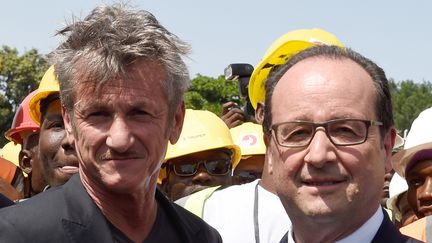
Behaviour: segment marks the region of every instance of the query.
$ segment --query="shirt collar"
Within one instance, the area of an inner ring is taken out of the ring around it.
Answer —
[[[378,207],[377,211],[375,212],[373,216],[366,221],[363,225],[351,234],[344,238],[340,240],[335,242],[336,243],[341,243],[364,242],[371,242],[376,234],[384,218],[384,216],[381,207]],[[292,235],[292,227],[288,235],[288,243],[295,243],[295,242]]]

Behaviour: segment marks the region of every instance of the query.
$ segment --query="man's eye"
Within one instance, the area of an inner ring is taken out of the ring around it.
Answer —
[[[132,110],[130,113],[130,115],[135,116],[141,116],[150,114],[146,112],[147,111],[136,109],[138,110]]]
[[[63,121],[54,121],[49,123],[48,122],[47,128],[50,129],[56,128],[57,129],[64,129],[64,125]]]
[[[288,134],[286,134],[283,138],[288,141],[301,141],[310,137],[310,130],[301,128],[299,128],[292,131]]]
[[[424,180],[421,178],[413,178],[408,181],[410,186],[417,187],[421,186],[422,184],[423,186]]]
[[[88,117],[105,117],[109,116],[109,113],[104,111],[97,111],[89,113]]]
[[[357,135],[355,131],[351,128],[349,127],[345,127],[342,126],[338,127],[333,130],[332,129],[332,133],[342,136],[353,136]]]

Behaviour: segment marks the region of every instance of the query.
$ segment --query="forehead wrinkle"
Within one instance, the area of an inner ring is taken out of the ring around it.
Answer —
[[[281,118],[284,119],[302,119],[309,118],[306,120],[329,120],[339,118],[365,118],[372,119],[376,116],[370,117],[358,109],[363,110],[373,111],[373,109],[366,108],[371,104],[370,100],[376,98],[375,92],[366,92],[369,90],[376,90],[370,77],[364,69],[356,63],[348,59],[338,60],[334,60],[322,58],[316,59],[307,59],[300,62],[295,65],[285,73],[276,85],[272,99],[272,104],[279,104],[284,107],[289,108],[289,112],[285,109],[283,111],[276,106],[272,106],[272,112],[275,112],[273,117],[274,123]]]

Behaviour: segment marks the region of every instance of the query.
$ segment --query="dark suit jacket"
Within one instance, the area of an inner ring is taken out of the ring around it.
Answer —
[[[83,186],[79,176],[75,174],[65,185],[55,188],[49,190],[21,203],[0,210],[0,242],[113,242],[113,238],[107,221],[99,209],[92,200]],[[157,190],[156,197],[159,205],[167,214],[181,238],[181,242],[222,242],[221,238],[217,231],[212,228],[199,218],[180,207],[171,203]]]
[[[0,208],[1,208],[13,205],[15,203],[12,201],[8,198],[2,194],[0,192]]]
[[[386,212],[383,209],[384,218],[376,234],[371,242],[372,243],[413,243],[422,242],[417,240],[401,234],[397,228],[394,225],[389,218]],[[287,243],[288,241],[288,231],[281,240],[280,243]]]

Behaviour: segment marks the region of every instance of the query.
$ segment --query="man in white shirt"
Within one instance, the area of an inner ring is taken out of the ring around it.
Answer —
[[[221,190],[210,188],[179,200],[176,202],[204,219],[208,223],[219,231],[225,243],[250,242],[278,242],[290,227],[291,223],[276,193],[273,177],[268,170],[266,157],[262,174],[262,179],[238,186],[234,186]],[[287,33],[280,37],[269,47],[262,60],[253,71],[249,84],[249,96],[252,105],[256,110],[256,119],[260,124],[263,119],[263,107],[265,95],[264,83],[270,73],[297,52],[315,45],[323,45],[327,44],[341,46],[344,45],[332,34],[320,29],[299,29]]]

